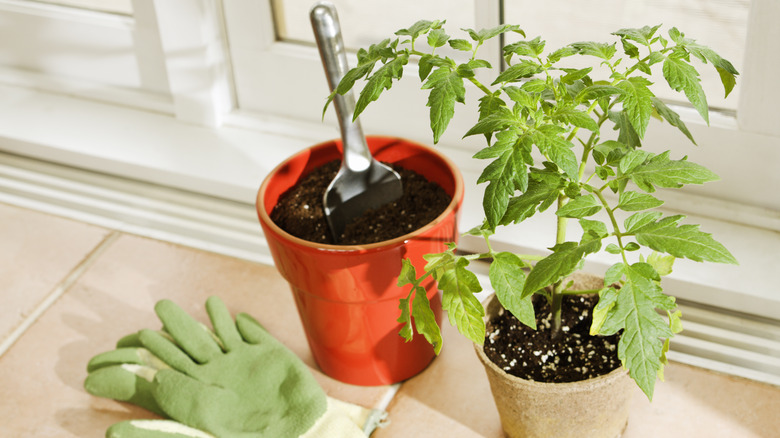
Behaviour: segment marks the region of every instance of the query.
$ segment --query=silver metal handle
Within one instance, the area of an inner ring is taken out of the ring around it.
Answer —
[[[340,81],[349,69],[339,21],[335,6],[329,2],[320,2],[310,9],[310,17],[320,55],[326,74],[330,90],[335,90]],[[360,125],[359,120],[352,121],[355,108],[355,100],[351,90],[344,95],[335,94],[333,101],[336,110],[344,145],[344,157],[342,165],[354,171],[358,172],[366,170],[370,165],[372,158]]]

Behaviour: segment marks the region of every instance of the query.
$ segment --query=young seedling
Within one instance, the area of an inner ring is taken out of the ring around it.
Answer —
[[[656,96],[653,72],[659,70],[668,86],[681,93],[709,124],[707,100],[692,60],[711,65],[717,70],[727,95],[734,89],[737,72],[731,63],[673,27],[663,37],[657,26],[617,30],[615,43],[577,42],[548,52],[540,37],[504,45],[502,54],[507,68],[497,71],[491,84],[479,80],[475,70],[494,68],[477,55],[484,42],[508,31],[526,36],[518,26],[506,25],[479,31],[464,29],[467,38],[455,39],[446,33],[443,21],[419,21],[390,38],[358,52],[359,64],[347,74],[334,92],[345,93],[359,80],[366,80],[356,105],[355,118],[399,79],[412,59],[416,61],[423,90],[429,90],[430,121],[434,143],[438,142],[454,114],[456,103],[465,103],[467,83],[480,92],[477,122],[463,136],[484,135],[488,145],[473,157],[487,162],[477,184],[486,184],[483,201],[485,222],[468,233],[485,238],[487,251],[480,254],[457,255],[453,243],[446,252],[426,255],[425,272],[419,277],[409,260],[404,261],[399,285],[411,287],[409,295],[400,302],[403,337],[412,338],[414,328],[440,351],[443,341],[421,281],[432,276],[443,292],[442,301],[450,322],[475,343],[482,344],[485,336],[484,309],[474,294],[482,290],[476,276],[467,268],[473,259],[490,259],[489,279],[500,303],[525,324],[535,329],[535,317],[531,297],[538,293],[552,305],[553,337],[560,335],[562,297],[574,293],[563,279],[580,268],[586,256],[602,251],[621,256],[604,274],[604,288],[587,292],[599,294],[590,334],[622,334],[617,354],[640,388],[651,398],[657,376],[661,376],[670,338],[682,328],[674,298],[663,293],[661,277],[670,273],[674,258],[735,264],[734,255],[696,225],[683,224],[683,215],[666,216],[656,209],[663,204],[656,190],[718,180],[713,172],[670,151],[656,154],[641,149],[651,118],[665,120],[693,142],[693,137],[678,114]],[[544,257],[493,251],[489,240],[498,227],[513,226],[553,207],[557,226],[550,254]],[[567,240],[567,221],[576,219],[583,231],[580,241]],[[567,68],[564,63],[576,55],[593,61],[590,67]],[[461,62],[439,53],[445,49],[467,54]]]

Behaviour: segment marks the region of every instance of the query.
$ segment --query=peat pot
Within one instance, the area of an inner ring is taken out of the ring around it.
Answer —
[[[323,372],[339,381],[359,385],[385,385],[405,380],[422,371],[434,357],[433,349],[422,336],[415,336],[411,342],[406,342],[398,333],[401,327],[397,320],[400,315],[399,299],[407,296],[409,289],[396,286],[403,258],[409,258],[420,273],[426,265],[422,255],[444,251],[448,242],[455,242],[458,236],[457,219],[463,196],[462,176],[452,162],[431,148],[398,138],[368,136],[368,145],[377,160],[396,164],[416,172],[439,185],[452,197],[452,201],[441,215],[423,227],[398,238],[372,244],[343,246],[314,243],[290,235],[271,221],[269,216],[280,196],[311,170],[333,160],[341,159],[341,140],[334,140],[311,147],[293,156],[272,170],[259,189],[256,205],[259,218],[277,269],[290,285],[312,354]],[[441,298],[432,280],[426,284],[427,294],[437,319],[441,321]]]
[[[601,438],[618,438],[623,432],[627,424],[630,402],[635,385],[625,368],[621,367],[605,375],[584,381],[560,383],[537,382],[523,379],[506,373],[486,356],[481,345],[474,344],[475,350],[485,369],[504,431],[509,438],[572,438],[576,437]],[[486,321],[497,315],[502,306],[493,294],[486,302]]]

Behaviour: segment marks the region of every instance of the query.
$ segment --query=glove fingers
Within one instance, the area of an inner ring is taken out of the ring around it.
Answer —
[[[215,331],[221,341],[224,348],[228,351],[232,351],[239,347],[243,342],[242,338],[237,329],[236,324],[222,300],[215,296],[207,298],[206,308]]]
[[[162,416],[166,416],[152,396],[152,380],[157,370],[139,365],[129,364],[125,365],[104,367],[90,373],[84,383],[84,387],[90,394],[98,396],[131,403]]]
[[[205,363],[217,356],[222,354],[222,350],[208,331],[177,305],[169,300],[161,300],[155,306],[155,311],[162,322],[166,331],[170,334],[178,345],[191,357],[199,363]]]
[[[190,375],[196,372],[197,364],[183,351],[175,344],[157,332],[152,330],[144,329],[139,332],[139,338],[144,347],[170,367]]]
[[[265,329],[262,325],[251,316],[245,313],[239,313],[236,317],[236,324],[241,335],[245,341],[251,344],[261,344],[273,341],[277,342]]]
[[[207,433],[170,420],[131,420],[112,425],[106,432],[106,438],[215,438],[214,436]]]

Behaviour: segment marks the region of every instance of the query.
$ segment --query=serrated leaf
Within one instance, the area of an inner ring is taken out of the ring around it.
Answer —
[[[636,41],[646,46],[650,44],[650,41],[653,37],[660,26],[661,25],[657,25],[652,27],[648,26],[645,26],[641,28],[629,28],[621,29],[613,33],[613,35],[617,35],[630,40]]]
[[[414,296],[412,302],[412,315],[415,327],[418,333],[424,336],[427,341],[433,346],[435,354],[439,354],[441,350],[443,342],[440,328],[436,320],[435,314],[431,308],[426,292],[425,288],[417,286],[414,290]]]
[[[584,219],[580,219],[579,223],[583,231],[583,235],[581,241],[581,243],[591,240],[599,240],[607,237],[609,233],[606,226],[603,222],[599,221]]]
[[[499,223],[505,225],[513,222],[518,223],[533,215],[537,209],[543,211],[557,200],[563,183],[560,176],[551,174],[533,174],[528,183],[528,188],[522,195],[510,199],[504,216]]]
[[[483,29],[478,31],[471,29],[464,29],[473,40],[481,43],[487,40],[495,37],[503,33],[510,32],[518,33],[524,36],[525,35],[521,28],[517,25],[504,24],[496,27]]]
[[[502,131],[511,126],[518,123],[516,116],[507,107],[495,106],[494,110],[476,123],[464,136],[464,138],[472,135],[483,134],[491,134],[500,131]],[[494,102],[486,102],[485,105],[497,104]]]
[[[439,67],[429,76],[427,82],[423,85],[422,89],[431,89],[428,100],[427,105],[430,109],[430,123],[434,139],[434,143],[438,143],[439,139],[446,129],[454,114],[454,110],[455,102],[465,103],[465,87],[463,83],[463,78],[456,73],[449,69],[444,67]]]
[[[442,271],[435,277],[443,293],[442,298],[442,308],[447,311],[450,323],[458,328],[459,332],[480,346],[484,342],[485,326],[483,319],[484,309],[474,294],[482,289],[476,276],[465,268],[469,263],[465,258],[460,258],[450,269]]]
[[[671,255],[665,255],[659,252],[653,251],[647,260],[647,263],[651,265],[656,271],[660,276],[666,276],[672,274],[673,264],[676,258]]]
[[[641,150],[633,150],[623,156],[619,163],[618,167],[619,171],[623,174],[627,174],[646,162],[652,155],[651,153]]]
[[[613,129],[619,132],[617,141],[631,148],[641,147],[641,139],[634,128],[627,114],[623,111],[609,111],[608,116],[614,125]]]
[[[672,188],[677,188],[687,184],[701,184],[719,179],[718,176],[703,166],[691,162],[686,159],[678,160],[670,160],[668,151],[661,154],[653,156],[641,164],[634,167],[629,171],[623,173],[628,177],[642,190],[651,193],[655,191],[655,187]]]
[[[617,87],[624,91],[619,100],[623,103],[623,111],[640,139],[644,137],[652,112],[652,99],[654,95],[648,87],[652,83],[643,77],[631,77],[618,83]]]
[[[581,102],[590,101],[613,95],[621,95],[624,91],[616,86],[594,84],[586,87],[577,94],[575,98],[576,102]]]
[[[584,196],[580,196],[571,200],[556,211],[556,215],[562,217],[577,218],[581,218],[593,215],[601,210],[602,206],[596,198],[593,195],[589,194]]]
[[[554,64],[566,57],[574,55],[578,53],[578,51],[572,47],[564,47],[559,49],[558,49],[548,55],[547,59],[550,64]]]
[[[664,214],[655,210],[650,212],[642,212],[636,213],[627,218],[624,222],[624,226],[627,232],[631,232],[657,220]]]
[[[599,300],[593,310],[591,326],[589,332],[591,336],[595,336],[599,334],[608,314],[614,307],[618,297],[618,291],[611,287],[606,287],[599,292]]]
[[[489,273],[489,278],[492,286],[500,303],[515,316],[518,320],[532,329],[536,329],[536,325],[534,309],[530,296],[524,299],[521,297],[523,286],[525,282],[525,273],[523,269],[525,265],[519,257],[514,254],[506,252],[496,253],[490,266]]]
[[[499,74],[492,84],[493,85],[506,82],[512,82],[522,78],[527,78],[541,72],[542,70],[541,66],[535,62],[528,60],[522,60],[522,61],[511,66]]]
[[[635,236],[638,243],[659,252],[667,253],[678,258],[686,258],[696,261],[706,261],[733,264],[737,264],[736,259],[723,245],[713,239],[710,234],[699,230],[699,225],[677,225],[683,217],[678,215],[664,218],[658,221],[652,222],[633,230]]]
[[[391,88],[393,79],[399,80],[402,76],[403,68],[408,62],[408,55],[399,55],[399,57],[388,62],[371,75],[367,81],[365,87],[361,90],[360,95],[356,103],[353,117],[353,121],[357,119],[370,102],[377,100],[383,91]]]
[[[581,79],[585,78],[592,70],[592,67],[589,67],[581,69],[563,69],[566,73],[565,75],[561,76],[560,81],[565,84],[573,84]]]
[[[537,37],[532,40],[526,40],[508,44],[502,49],[505,57],[515,54],[521,56],[536,58],[542,54],[546,43],[539,38],[541,37]]]
[[[682,120],[676,112],[672,110],[662,101],[654,97],[652,100],[653,106],[658,114],[666,120],[670,125],[677,127],[694,145],[696,143],[692,135]]]
[[[395,32],[395,35],[402,36],[410,36],[412,40],[416,39],[416,38],[432,29],[434,29],[441,26],[442,22],[438,20],[433,21],[425,20],[419,20],[407,29],[402,29]]]
[[[521,106],[526,108],[535,109],[537,105],[537,99],[529,93],[521,88],[516,86],[507,86],[502,89],[512,101],[517,103]]]
[[[625,267],[624,263],[616,263],[606,270],[604,277],[604,282],[605,286],[609,286],[613,284],[620,283],[624,275]]]
[[[554,252],[537,263],[530,272],[527,277],[523,289],[522,296],[526,297],[545,287],[553,284],[576,270],[580,262],[585,255],[596,252],[601,248],[601,240],[593,240],[582,244],[574,242],[565,242],[552,248]]]
[[[562,107],[557,109],[551,116],[554,121],[575,126],[581,128],[597,133],[599,132],[599,127],[596,121],[592,119],[589,114],[571,107]]]
[[[472,51],[473,47],[471,43],[467,40],[463,39],[450,39],[448,42],[451,47],[456,50],[463,51]]]
[[[593,157],[597,164],[604,165],[613,166],[618,163],[626,153],[631,150],[625,145],[617,141],[612,140],[608,140],[594,146],[592,153]]]
[[[661,361],[665,339],[673,336],[671,329],[656,310],[659,303],[668,302],[668,298],[663,294],[661,289],[652,279],[645,276],[643,270],[634,265],[625,268],[626,280],[619,292],[613,308],[611,308],[600,330],[601,334],[610,335],[624,329],[618,347],[618,356],[629,371],[631,376],[649,399],[652,399],[656,378],[663,365]]]
[[[700,82],[699,75],[695,68],[679,57],[673,56],[668,56],[663,64],[663,74],[670,87],[676,91],[683,91],[689,101],[696,109],[707,124],[709,124],[708,107],[706,96]]]
[[[561,134],[566,132],[563,128],[553,125],[542,125],[533,130],[532,137],[534,142],[542,153],[566,173],[569,178],[576,181],[579,177],[579,168],[576,156],[572,150],[573,144],[562,137]]]
[[[608,61],[611,60],[616,52],[615,43],[611,44],[594,42],[578,42],[569,45],[576,49],[580,54],[594,56]]]
[[[638,211],[656,208],[664,204],[664,202],[651,195],[632,191],[628,191],[621,193],[617,207],[625,211]]]
[[[428,34],[427,41],[429,46],[433,48],[440,47],[444,46],[450,38],[443,29],[439,28],[431,30]]]

